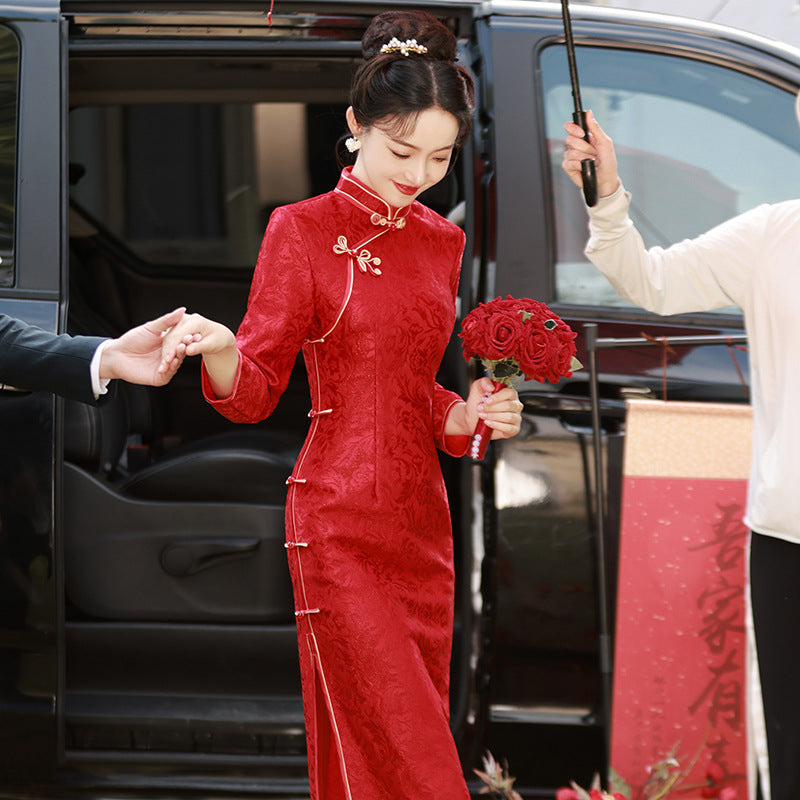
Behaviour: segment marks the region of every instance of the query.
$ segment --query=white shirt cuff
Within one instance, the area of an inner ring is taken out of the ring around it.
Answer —
[[[90,364],[90,371],[92,387],[93,392],[96,399],[107,393],[110,379],[101,379],[99,375],[101,355],[106,346],[110,343],[110,339],[106,339],[98,345]]]

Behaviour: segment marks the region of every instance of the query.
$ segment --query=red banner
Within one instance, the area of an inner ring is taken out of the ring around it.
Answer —
[[[751,418],[748,406],[631,401],[627,414],[613,690],[611,765],[632,786],[634,799],[651,775],[650,767],[675,754],[683,776],[673,796],[687,799],[714,796],[710,791],[732,786],[741,800],[747,796],[745,581],[748,531],[742,523],[749,466]]]

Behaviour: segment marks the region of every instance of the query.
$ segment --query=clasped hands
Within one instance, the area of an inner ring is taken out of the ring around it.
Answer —
[[[186,356],[202,355],[211,387],[217,398],[227,398],[233,390],[239,359],[234,333],[225,326],[197,314],[185,314],[163,337],[160,372],[167,374],[175,370]],[[492,439],[511,438],[520,432],[522,405],[514,388],[506,385],[493,394],[493,382],[486,377],[473,382],[466,401],[455,406],[448,416],[445,426],[445,435],[472,435],[479,419],[483,419],[492,432]]]
[[[169,372],[187,356],[202,355],[211,387],[217,398],[226,398],[232,393],[238,368],[239,356],[234,333],[224,325],[197,314],[186,314],[164,337],[162,346],[160,371]]]
[[[133,328],[116,338],[104,340],[99,351],[99,376],[101,380],[123,380],[131,383],[156,386],[163,386],[171,380],[187,355],[214,353],[227,348],[228,356],[232,353],[238,364],[234,335],[225,326],[209,321],[195,314],[187,314],[185,308],[179,307],[168,313]]]
[[[103,342],[99,351],[99,376],[101,380],[123,380],[131,383],[156,386],[162,386],[168,383],[181,365],[184,354],[178,353],[166,363],[161,355],[167,334],[185,317],[185,308],[179,307],[168,313],[133,328],[116,338],[108,339]]]

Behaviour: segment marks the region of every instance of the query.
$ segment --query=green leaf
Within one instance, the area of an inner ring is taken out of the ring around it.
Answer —
[[[500,381],[520,374],[520,368],[516,361],[512,359],[506,359],[495,363],[493,374],[496,380]]]
[[[612,793],[617,792],[621,793],[627,798],[631,798],[632,789],[631,785],[620,776],[613,767],[610,767],[608,777],[610,789]]]

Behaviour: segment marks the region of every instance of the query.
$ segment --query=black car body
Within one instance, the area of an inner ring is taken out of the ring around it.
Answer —
[[[0,796],[301,796],[307,791],[304,739],[292,604],[283,544],[283,485],[305,434],[309,404],[301,366],[272,418],[255,426],[233,426],[209,408],[199,395],[199,364],[188,361],[168,388],[120,387],[113,401],[95,408],[6,389],[0,399]],[[236,327],[242,316],[261,234],[272,207],[331,189],[339,172],[333,156],[364,26],[382,3],[278,0],[269,26],[264,2],[66,0],[0,3],[0,311],[57,331],[113,335],[180,304]],[[595,556],[589,382],[585,370],[555,385],[523,384],[524,422],[520,437],[494,446],[482,465],[441,457],[452,507],[458,576],[451,689],[452,725],[469,779],[485,748],[508,760],[524,794],[545,797],[556,786],[604,769],[605,724],[598,653],[597,575],[606,573],[611,590],[626,396],[746,402],[746,353],[717,347],[617,350],[600,357],[599,388],[608,491],[608,570],[599,571]],[[544,300],[579,333],[579,357],[586,363],[583,324],[593,322],[605,338],[742,332],[738,310],[663,320],[623,304],[582,256],[587,219],[578,193],[561,173],[562,124],[572,113],[560,7],[551,2],[445,0],[419,4],[451,25],[479,88],[474,133],[451,176],[424,201],[463,225],[467,238],[459,300],[461,316],[480,300],[508,294]],[[573,5],[573,22],[584,101],[617,142],[622,176],[634,197],[634,214],[650,245],[693,235],[752,205],[793,197],[800,182],[800,132],[792,109],[800,78],[800,52],[744,34],[674,18]],[[462,392],[475,373],[454,341],[442,365],[441,382]]]

